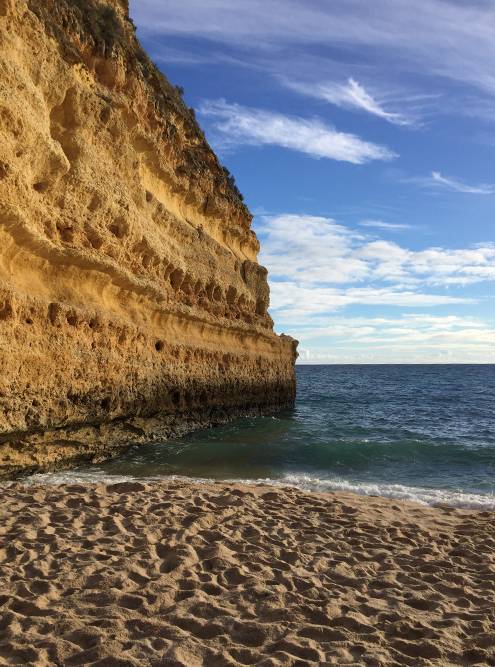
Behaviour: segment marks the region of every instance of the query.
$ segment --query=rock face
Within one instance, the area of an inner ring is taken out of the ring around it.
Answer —
[[[251,217],[228,173],[221,166],[178,91],[156,69],[138,44],[125,0],[0,0],[0,474],[63,465],[83,459],[97,460],[117,453],[131,442],[147,441],[186,429],[292,403],[295,393],[294,367],[296,341],[273,333],[266,270],[257,263],[258,241],[250,228]]]

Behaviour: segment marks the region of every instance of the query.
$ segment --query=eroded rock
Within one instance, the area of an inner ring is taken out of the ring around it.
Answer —
[[[259,244],[251,227],[251,216],[227,173],[223,170],[179,92],[156,69],[139,46],[125,1],[65,0],[0,1],[0,474],[62,465],[82,459],[100,459],[119,452],[126,444],[169,435],[183,429],[225,421],[233,415],[257,412],[293,402],[295,392],[294,369],[296,343],[290,337],[276,337],[268,311],[269,296],[265,270],[256,263]]]

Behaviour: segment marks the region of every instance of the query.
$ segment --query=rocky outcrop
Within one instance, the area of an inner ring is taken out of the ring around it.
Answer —
[[[296,342],[273,333],[266,270],[257,263],[258,242],[251,228],[251,217],[229,174],[221,166],[180,94],[156,69],[138,44],[125,0],[0,0],[0,475],[111,456],[130,443],[165,437],[184,429],[292,403],[295,391],[294,368]]]

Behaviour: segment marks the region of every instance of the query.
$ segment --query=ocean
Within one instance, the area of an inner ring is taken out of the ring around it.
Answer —
[[[177,440],[134,447],[121,458],[95,466],[84,466],[73,471],[33,476],[33,480],[49,482],[115,480],[134,478],[181,477],[196,481],[227,480],[293,485],[306,490],[323,491],[340,490],[412,500],[424,503],[495,509],[495,365],[302,365],[297,367],[298,393],[295,407],[267,417],[240,419],[226,426],[195,432]]]

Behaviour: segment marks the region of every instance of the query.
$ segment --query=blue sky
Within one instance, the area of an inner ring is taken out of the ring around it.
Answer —
[[[210,143],[233,174],[255,218],[254,227],[262,243],[260,260],[270,271],[271,311],[277,330],[299,338],[302,363],[495,362],[495,170],[495,6],[491,0],[373,0],[131,0],[131,11],[144,47],[171,81],[185,88],[185,101],[194,108]]]

